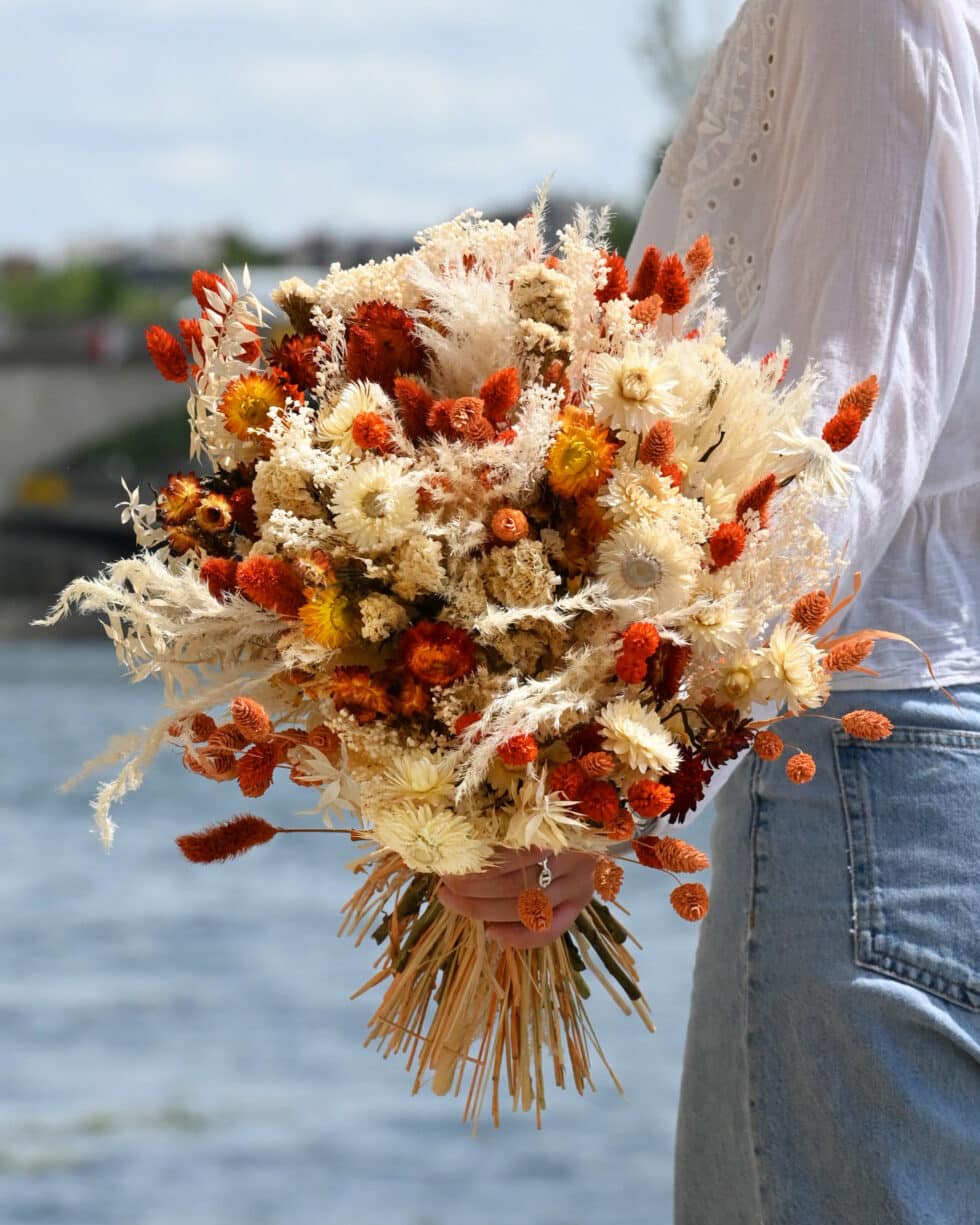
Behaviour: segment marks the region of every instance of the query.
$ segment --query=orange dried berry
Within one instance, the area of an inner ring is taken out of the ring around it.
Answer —
[[[624,807],[620,807],[603,822],[603,834],[613,842],[625,842],[632,839],[636,831],[633,817]]]
[[[814,759],[809,753],[799,752],[789,758],[786,764],[786,775],[793,784],[805,784],[812,780],[816,772],[816,767]]]
[[[761,759],[769,761],[776,760],[780,757],[784,749],[784,741],[777,733],[764,729],[756,734],[753,744],[753,750]]]
[[[570,760],[553,766],[547,776],[546,785],[548,792],[561,794],[570,800],[577,800],[589,781],[578,760]]]
[[[508,767],[515,768],[528,764],[536,759],[538,755],[538,748],[533,736],[521,733],[511,737],[499,746],[497,752],[501,759]]]
[[[790,616],[791,620],[810,633],[815,633],[825,622],[832,606],[830,598],[825,591],[819,590],[807,594],[799,598],[793,605]]]
[[[600,857],[595,865],[593,882],[594,890],[604,901],[611,902],[615,901],[622,886],[624,871],[621,865],[606,857]]]
[[[554,915],[552,904],[544,890],[535,887],[523,890],[517,900],[517,910],[520,921],[525,928],[537,934],[548,930],[552,923]]]
[[[708,893],[704,886],[698,883],[687,883],[679,886],[672,891],[670,895],[671,905],[679,916],[688,921],[695,922],[701,920],[709,911],[709,898]]]
[[[351,437],[354,443],[366,450],[385,450],[389,444],[391,436],[390,429],[387,423],[379,414],[372,412],[362,412],[355,416],[351,425]]]
[[[878,397],[880,389],[877,375],[871,375],[866,379],[850,388],[839,401],[838,412],[853,408],[857,410],[863,420],[869,415]]]
[[[660,644],[660,634],[655,625],[649,622],[634,622],[627,627],[622,638],[623,650],[640,656],[645,659],[650,657],[658,648]]]
[[[875,711],[860,709],[846,713],[841,719],[841,724],[849,735],[859,738],[874,741],[888,738],[892,734],[893,726],[890,720],[884,715]]]
[[[663,314],[670,316],[676,315],[687,306],[690,300],[690,285],[681,260],[676,254],[670,254],[662,261],[659,269],[655,291],[661,297]]]
[[[491,534],[498,540],[504,543],[513,543],[528,536],[529,530],[529,524],[526,516],[520,509],[504,507],[497,510],[491,521]]]
[[[253,798],[263,795],[272,782],[275,768],[278,763],[278,753],[275,744],[267,742],[253,745],[238,761],[238,780],[240,789],[245,796]]]
[[[655,467],[660,467],[671,460],[675,449],[675,439],[671,423],[666,420],[659,420],[652,425],[641,443],[638,454],[640,461]]]
[[[209,534],[214,534],[226,531],[231,527],[233,520],[232,509],[228,497],[219,493],[209,493],[203,497],[195,512],[195,521],[201,529]]]
[[[874,640],[870,638],[860,638],[847,641],[831,648],[823,658],[823,665],[826,670],[832,672],[844,672],[858,668],[874,649]]]
[[[692,281],[698,280],[711,265],[713,261],[713,249],[711,241],[707,234],[703,234],[696,238],[685,256],[685,265]]]
[[[670,808],[674,801],[674,794],[670,786],[647,779],[643,779],[632,784],[628,790],[627,797],[629,804],[641,818],[651,819],[661,816]]]
[[[608,777],[616,767],[616,758],[611,754],[604,751],[599,751],[586,754],[579,759],[579,764],[582,770],[589,778],[598,779]]]
[[[661,864],[664,870],[676,873],[693,873],[709,868],[709,858],[704,852],[680,839],[669,837],[665,837],[660,840],[658,851]]]
[[[208,740],[216,729],[217,725],[214,719],[206,713],[198,713],[193,716],[191,724],[191,739],[197,743],[202,743]]]
[[[719,569],[735,562],[743,552],[747,535],[746,530],[740,522],[733,521],[723,523],[713,532],[709,540],[709,548],[714,566]]]
[[[258,744],[267,741],[273,733],[273,724],[262,705],[253,699],[243,696],[238,696],[232,702],[229,709],[235,726],[246,736],[248,741]]]
[[[822,433],[822,437],[832,451],[839,452],[852,444],[859,434],[863,419],[859,410],[854,406],[840,409],[825,423]]]
[[[147,349],[158,371],[166,380],[180,383],[186,380],[188,373],[188,365],[186,357],[178,339],[162,327],[154,325],[144,330]]]

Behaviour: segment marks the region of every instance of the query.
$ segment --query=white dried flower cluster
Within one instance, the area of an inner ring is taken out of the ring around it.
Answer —
[[[362,624],[362,635],[368,642],[382,642],[409,624],[409,616],[403,605],[397,600],[383,593],[373,593],[360,601],[359,608]]]

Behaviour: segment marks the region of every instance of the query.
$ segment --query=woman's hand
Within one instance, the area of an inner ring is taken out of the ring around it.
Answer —
[[[444,905],[462,915],[481,920],[486,924],[487,934],[499,943],[515,948],[534,948],[554,942],[571,926],[593,895],[595,856],[571,850],[559,854],[533,848],[528,850],[499,850],[492,868],[473,874],[443,877],[436,895]],[[553,877],[546,891],[554,910],[552,925],[543,932],[533,932],[522,926],[517,911],[517,898],[525,889],[538,887],[540,864],[546,857]]]

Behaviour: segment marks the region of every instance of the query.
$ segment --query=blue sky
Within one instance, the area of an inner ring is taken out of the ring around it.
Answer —
[[[537,183],[554,171],[554,191],[640,205],[650,147],[673,121],[649,87],[650,70],[634,53],[650,0],[591,6],[571,0],[346,0],[86,0],[0,0],[0,91],[5,189],[0,195],[0,250],[33,250],[53,256],[77,241],[196,231],[227,223],[274,241],[318,228],[404,234],[472,205],[489,209],[531,196]],[[683,0],[701,38],[709,9],[717,40],[737,6],[736,0]]]

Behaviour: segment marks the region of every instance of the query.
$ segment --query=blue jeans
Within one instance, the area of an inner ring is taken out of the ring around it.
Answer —
[[[749,754],[720,794],[712,834],[712,904],[700,935],[682,1084],[676,1155],[675,1225],[976,1225],[980,1220],[980,685],[952,688],[961,708],[929,690],[840,693],[823,710],[836,716],[860,707],[882,711],[896,724],[892,738],[875,743],[852,739],[837,725],[813,717],[785,723],[776,729],[815,757],[818,774],[810,784],[795,787],[784,775],[785,758],[772,764]]]

